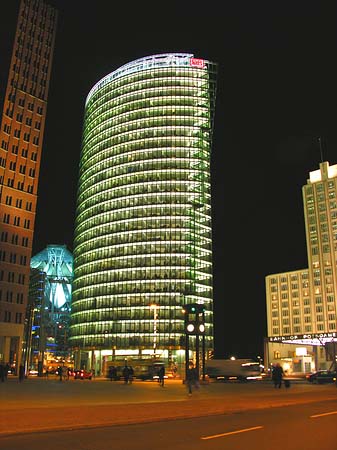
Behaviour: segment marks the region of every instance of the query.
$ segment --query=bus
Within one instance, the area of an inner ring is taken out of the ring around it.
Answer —
[[[242,381],[257,380],[261,380],[262,376],[260,368],[260,363],[249,359],[211,359],[206,362],[205,372],[208,378],[218,380],[226,380],[228,381],[233,380]]]
[[[173,377],[172,368],[167,366],[164,361],[155,359],[128,359],[127,361],[117,360],[108,363],[107,373],[108,375],[108,369],[110,365],[115,366],[117,371],[116,379],[121,379],[123,376],[123,369],[125,365],[132,367],[133,371],[133,378],[141,380],[154,380],[158,379],[158,374],[160,367],[165,366],[165,378],[169,378]]]

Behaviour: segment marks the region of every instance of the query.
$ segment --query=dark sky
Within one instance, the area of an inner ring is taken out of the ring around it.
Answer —
[[[320,135],[323,143],[323,159],[337,164],[336,150],[337,132],[336,124],[337,38],[336,8],[329,2],[292,0],[265,2],[246,0],[217,1],[121,2],[102,0],[48,0],[60,10],[49,99],[39,187],[39,195],[33,255],[50,243],[66,244],[72,251],[76,190],[85,97],[93,85],[104,76],[122,65],[140,57],[167,52],[192,52],[197,57],[211,60],[219,64],[217,104],[212,165],[214,265],[215,346],[217,356],[255,356],[263,352],[263,339],[266,335],[265,294],[265,275],[305,268],[307,263],[301,187],[305,184],[310,171],[318,169],[321,158],[318,140]],[[0,42],[1,100],[5,90],[8,62],[6,54],[12,46],[18,0],[3,1],[0,22]]]

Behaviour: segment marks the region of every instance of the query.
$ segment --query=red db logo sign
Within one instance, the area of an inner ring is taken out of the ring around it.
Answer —
[[[205,63],[203,59],[194,58],[190,58],[190,64],[192,67],[203,68],[205,67]]]

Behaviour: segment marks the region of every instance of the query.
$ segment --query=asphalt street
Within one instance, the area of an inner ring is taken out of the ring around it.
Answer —
[[[92,380],[72,380],[60,382],[57,378],[42,379],[38,378],[27,379],[20,383],[16,377],[10,378],[0,385],[0,394],[2,405],[0,412],[0,435],[8,435],[18,433],[28,433],[40,431],[76,429],[91,427],[151,422],[181,418],[188,418],[222,414],[228,414],[258,408],[272,408],[280,406],[309,403],[321,400],[336,400],[337,390],[335,384],[323,385],[313,385],[305,381],[292,383],[290,388],[275,389],[269,381],[246,383],[226,383],[218,382],[201,385],[189,396],[185,386],[181,380],[168,380],[163,388],[154,381],[148,382],[136,381],[129,385],[125,385],[121,382],[111,382],[105,378]]]

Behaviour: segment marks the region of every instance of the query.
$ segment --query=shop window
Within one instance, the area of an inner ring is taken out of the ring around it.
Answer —
[[[274,351],[274,359],[280,359],[281,358],[281,354],[280,351],[276,351],[278,350]]]

